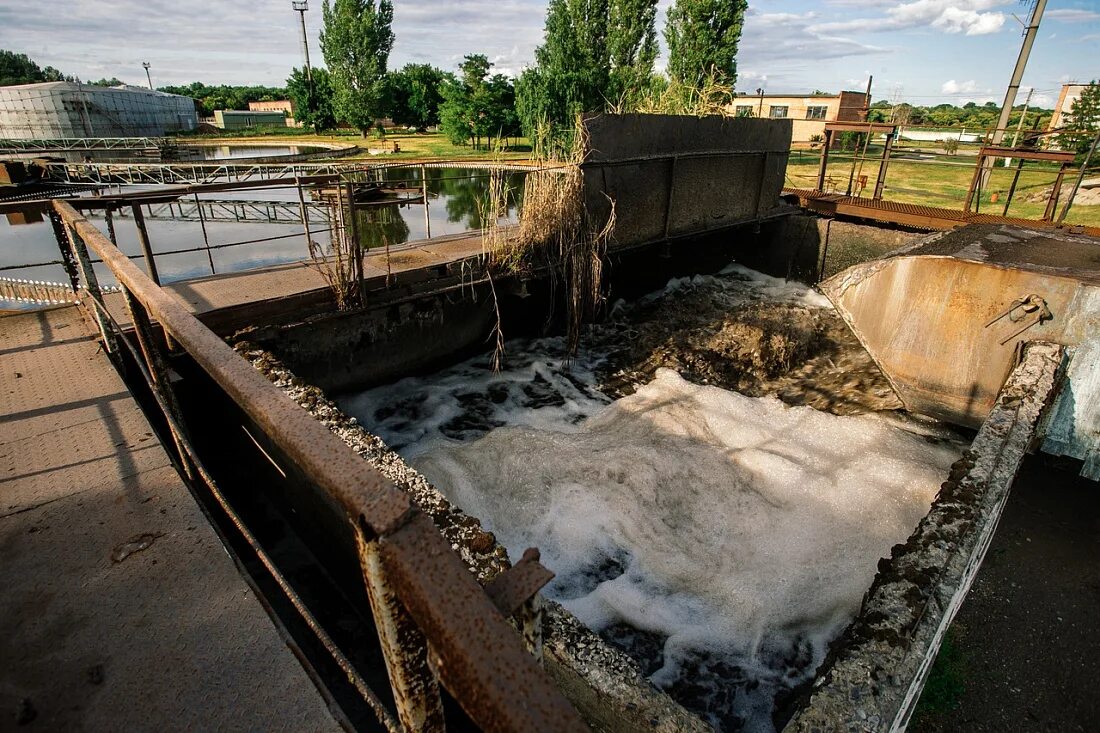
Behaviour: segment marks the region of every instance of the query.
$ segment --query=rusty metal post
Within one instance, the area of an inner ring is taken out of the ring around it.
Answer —
[[[88,293],[89,297],[98,303],[103,304],[102,292],[99,286],[86,245],[81,237],[72,227],[64,226],[70,246],[74,254],[85,289]],[[104,342],[104,350],[110,355],[116,355],[119,349],[106,318],[99,308],[93,304],[91,310]]]
[[[212,257],[205,219],[200,200],[197,193],[194,193],[194,200],[199,219],[209,263],[211,270],[211,274],[216,274],[214,263]]]
[[[382,648],[399,719],[406,731],[442,732],[445,728],[438,680],[432,672],[428,660],[429,649],[425,638],[401,603],[394,590],[386,580],[377,541],[367,541],[362,527],[356,527],[356,537],[362,570],[374,621]]]
[[[1052,221],[1056,211],[1061,189],[1068,164],[1063,162],[1059,170],[1042,218],[1043,221]]]
[[[178,434],[185,429],[182,412],[170,381],[168,365],[154,338],[151,320],[144,305],[136,299],[127,287],[123,286],[122,291],[125,302],[130,315],[143,357],[152,382],[151,387],[157,391],[170,413],[166,417],[176,448],[178,459],[188,479],[195,479],[195,474],[185,444],[188,436]]]
[[[1100,143],[1100,132],[1094,139],[1089,151],[1082,163],[1075,181],[1065,205],[1059,215],[1056,223],[1061,225],[1066,218],[1079,190],[1089,165]]]
[[[80,288],[80,282],[77,265],[73,250],[69,243],[66,233],[66,227],[59,214],[51,209],[49,215],[55,238],[59,248],[64,269],[69,278],[73,293],[78,292]]]
[[[426,238],[431,240],[431,232],[429,210],[428,191],[426,171],[426,166],[421,165],[422,191],[424,202],[424,210],[426,233]]]
[[[355,300],[358,305],[362,306],[364,302],[363,293],[363,255],[356,213],[356,208],[353,183],[349,181],[345,183],[348,208],[348,214],[350,225],[350,245],[349,249],[352,260],[353,276],[355,284]]]
[[[675,190],[675,182],[677,162],[678,156],[673,155],[670,160],[669,181],[668,197],[667,197],[664,235],[665,241],[669,240]]]
[[[113,219],[113,209],[109,205],[104,211],[105,220],[107,229],[108,237],[115,246],[118,245],[116,232]]]
[[[894,134],[890,133],[887,137],[879,170],[873,195],[873,200],[881,200],[882,197],[894,139]]]
[[[970,213],[976,189],[982,176],[984,161],[986,156],[983,152],[979,152],[975,167],[975,171],[968,190],[963,209],[965,213]]]
[[[1025,160],[1023,158],[1019,158],[1015,169],[1013,177],[1006,199],[1002,214],[1002,216],[1007,217],[1010,205],[1015,193]]]
[[[825,181],[829,150],[831,146],[832,138],[832,130],[826,129],[824,133],[824,139],[819,167],[816,190],[823,192],[825,191],[824,187]]]
[[[295,183],[299,204],[300,215],[302,219],[307,246],[307,254],[312,255],[313,248],[312,243],[312,237],[308,217],[308,210],[306,206],[302,184],[299,176],[295,176]]]
[[[131,207],[138,234],[139,241],[146,263],[148,272],[153,282],[159,286],[161,284],[150,242],[146,225],[140,203],[133,203]]]

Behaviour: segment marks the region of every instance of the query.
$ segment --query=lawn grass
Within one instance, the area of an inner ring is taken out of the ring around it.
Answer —
[[[962,209],[973,175],[976,161],[973,157],[941,155],[917,160],[893,158],[889,164],[883,198],[887,200],[945,208]],[[1040,220],[1045,210],[1045,194],[1040,202],[1027,199],[1047,192],[1057,176],[1057,166],[1028,161],[1020,177],[1008,216]],[[1001,215],[1015,168],[1005,168],[999,160],[979,201],[979,212]],[[813,188],[816,184],[820,155],[818,151],[792,151],[787,170],[786,186],[798,188]],[[846,191],[853,160],[853,153],[830,153],[826,188],[842,194]],[[1068,224],[1100,226],[1100,206],[1085,206],[1074,204],[1066,220]],[[868,197],[872,194],[881,150],[871,147],[861,173],[869,179],[863,195]],[[1076,170],[1067,171],[1058,207],[1059,212],[1072,185]],[[858,160],[856,166],[857,178],[860,174]]]
[[[303,129],[289,128],[233,133],[222,136],[190,136],[180,139],[214,143],[273,141],[300,144],[319,142],[360,146],[362,152],[345,160],[370,160],[382,162],[440,160],[530,160],[533,154],[525,138],[512,139],[510,147],[502,151],[454,145],[439,133],[387,132],[384,140],[373,137],[363,139],[357,131],[344,130],[318,135]],[[956,155],[937,154],[937,149],[905,141],[889,165],[884,198],[893,201],[961,210],[974,172],[975,157],[962,150]],[[1058,167],[1048,164],[1028,161],[1020,178],[1008,216],[1040,220],[1045,210],[1045,200],[1027,201],[1052,186]],[[811,189],[816,183],[820,151],[791,150],[785,186]],[[998,161],[988,186],[982,193],[978,204],[980,212],[1001,215],[1014,170],[1003,168],[1003,161]],[[828,176],[831,190],[846,191],[854,153],[830,153]],[[1074,205],[1066,220],[1068,224],[1100,226],[1100,206]],[[863,195],[871,196],[877,172],[881,146],[871,145],[860,174],[867,176],[869,186]],[[1076,171],[1070,170],[1064,183],[1059,209],[1067,196]],[[389,152],[395,143],[399,145],[401,153]],[[907,160],[907,155],[920,158]]]
[[[337,131],[320,135],[298,128],[271,128],[212,136],[198,135],[181,138],[181,142],[220,144],[259,142],[276,142],[303,145],[317,142],[341,145],[358,145],[362,152],[343,160],[376,160],[388,162],[407,160],[411,162],[427,160],[526,160],[531,158],[531,148],[525,138],[510,138],[508,148],[498,151],[494,140],[494,148],[453,145],[442,133],[387,132],[384,139],[371,136],[364,138],[356,131]],[[391,153],[394,143],[400,147],[401,153]]]

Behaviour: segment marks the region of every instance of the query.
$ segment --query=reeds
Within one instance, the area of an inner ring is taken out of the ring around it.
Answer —
[[[352,200],[353,190],[349,184],[346,196],[343,182],[337,184],[335,197],[329,205],[330,241],[327,249],[312,239],[307,243],[312,267],[319,272],[331,290],[338,310],[348,310],[363,306],[363,250],[358,238],[358,230],[353,221],[349,227],[347,218],[356,216]],[[344,202],[346,197],[348,204],[346,212]]]

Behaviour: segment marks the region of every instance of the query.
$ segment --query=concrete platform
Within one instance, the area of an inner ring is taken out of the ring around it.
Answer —
[[[0,589],[0,730],[340,730],[327,705],[236,567],[176,471],[135,401],[98,346],[78,307],[70,306],[0,318]]]
[[[238,328],[267,320],[291,317],[301,318],[331,307],[331,292],[324,278],[312,262],[303,261],[211,276],[166,284],[164,288],[180,296],[196,316],[217,333],[228,335]],[[426,277],[432,268],[444,267],[482,254],[482,235],[476,232],[448,236],[391,247],[389,255],[382,249],[371,249],[364,256],[364,275],[369,288],[383,287],[387,274],[394,279]],[[129,325],[129,318],[120,293],[106,296],[108,307],[117,321],[124,326]]]

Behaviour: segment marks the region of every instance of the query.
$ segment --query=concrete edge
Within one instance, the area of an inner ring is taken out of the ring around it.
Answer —
[[[827,731],[905,731],[946,631],[965,598],[988,549],[1021,462],[1035,438],[1042,416],[1058,391],[1065,360],[1064,346],[1033,341],[1024,348],[1022,359],[1009,376],[994,407],[970,447],[953,466],[932,507],[905,544],[894,546],[890,558],[879,561],[879,572],[864,599],[860,613],[832,649],[802,707],[783,730],[801,733],[823,733]]]

